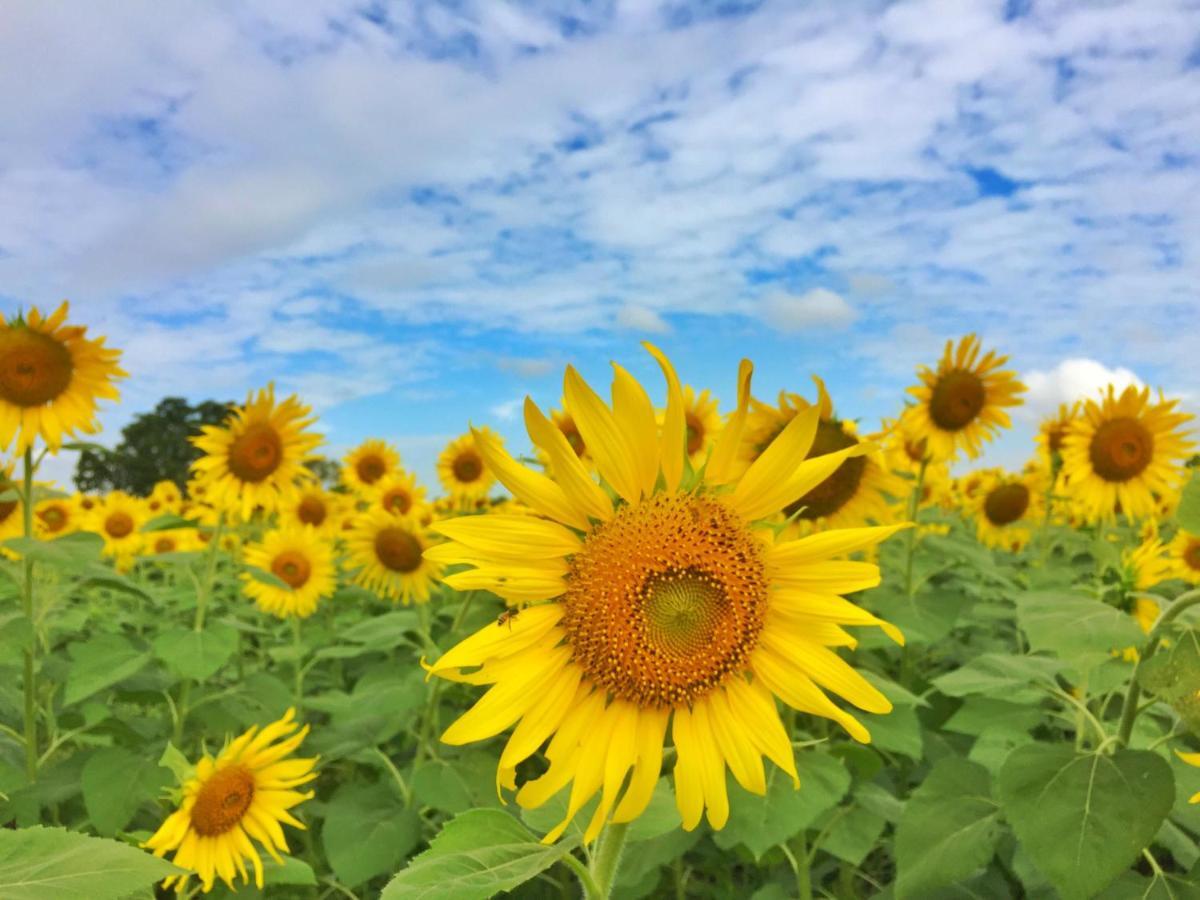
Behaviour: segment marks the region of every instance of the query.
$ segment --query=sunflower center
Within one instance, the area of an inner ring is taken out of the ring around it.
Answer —
[[[455,477],[459,482],[468,483],[476,481],[483,474],[483,462],[477,453],[471,450],[466,450],[459,454],[453,462],[453,470]]]
[[[984,502],[984,514],[993,525],[1002,526],[1010,524],[1022,518],[1028,509],[1030,498],[1029,489],[1023,484],[1012,483],[1002,485],[989,492]]]
[[[50,506],[37,512],[37,515],[49,532],[56,532],[62,529],[67,523],[67,516],[64,510],[58,506]],[[6,517],[0,511],[0,521]],[[15,502],[11,505],[15,506]]]
[[[1194,570],[1200,571],[1200,540],[1190,540],[1183,554],[1183,560],[1188,567]]]
[[[356,462],[355,471],[361,481],[366,484],[372,484],[384,475],[386,471],[385,461],[377,455],[370,454],[364,456]]]
[[[303,554],[296,551],[285,551],[274,557],[270,571],[294,589],[302,587],[308,580],[311,574],[311,563]]]
[[[258,423],[250,426],[231,443],[228,455],[228,465],[231,472],[241,481],[255,483],[263,481],[277,469],[282,461],[283,451],[282,441],[276,429],[267,423]]]
[[[176,547],[175,539],[164,536],[158,538],[155,543],[154,547],[155,553],[165,553],[174,551]]]
[[[1089,447],[1090,460],[1095,473],[1108,482],[1124,482],[1136,477],[1147,467],[1153,458],[1154,446],[1154,437],[1143,424],[1134,418],[1122,417],[1105,422],[1096,429]]]
[[[686,451],[689,456],[694,455],[703,448],[706,435],[704,424],[693,414],[687,413],[685,418],[686,426]]]
[[[327,517],[327,509],[325,503],[318,497],[309,495],[302,499],[297,510],[297,516],[302,523],[317,526],[321,525]]]
[[[123,538],[129,535],[134,529],[134,521],[130,515],[122,511],[117,511],[109,514],[105,519],[104,526],[106,533],[112,537],[117,538]]]
[[[956,369],[940,375],[932,391],[929,409],[929,414],[935,425],[945,431],[958,431],[970,424],[978,415],[984,406],[986,394],[983,382],[974,372]]]
[[[904,442],[904,449],[906,454],[912,462],[919,463],[923,461],[927,454],[927,440],[924,438],[914,440],[906,438]]]
[[[636,703],[661,706],[692,702],[744,667],[762,628],[767,606],[768,581],[757,541],[737,514],[717,498],[684,494],[658,494],[635,505],[623,507],[610,521],[596,528],[570,562],[562,623],[576,661],[592,680],[616,696]]]
[[[1066,426],[1062,424],[1056,424],[1048,428],[1047,435],[1047,439],[1048,447],[1051,453],[1061,453],[1063,441],[1066,433]]]
[[[412,505],[412,498],[408,491],[399,487],[388,490],[384,495],[382,499],[382,504],[384,508],[390,512],[401,515],[405,514],[409,511]]]
[[[211,837],[223,834],[234,828],[242,819],[251,805],[255,792],[255,782],[253,774],[242,765],[231,765],[213,772],[197,792],[190,815],[192,828],[200,837]]]
[[[0,398],[22,407],[33,407],[52,401],[66,390],[71,381],[74,366],[68,347],[51,336],[23,328],[8,328],[0,339]]]
[[[799,499],[788,505],[783,512],[788,516],[798,513],[800,518],[813,520],[833,514],[843,507],[857,493],[864,474],[867,460],[864,456],[846,458],[831,475]],[[855,437],[847,433],[839,422],[820,420],[814,441],[805,459],[811,459],[852,446],[859,443]]]
[[[422,548],[416,538],[406,530],[399,528],[384,528],[377,533],[374,544],[376,555],[381,563],[390,570],[406,573],[414,571],[420,567],[422,559]]]

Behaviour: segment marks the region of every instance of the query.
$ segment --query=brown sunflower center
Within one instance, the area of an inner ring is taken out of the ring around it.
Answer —
[[[302,523],[319,527],[326,519],[328,512],[325,502],[321,498],[307,494],[301,501],[297,509],[297,516]]]
[[[483,463],[481,457],[473,450],[468,449],[459,453],[454,460],[452,467],[456,480],[462,483],[470,483],[479,479],[483,472]]]
[[[307,557],[298,551],[289,550],[276,555],[271,564],[271,571],[293,589],[297,589],[303,586],[308,580],[311,574],[311,564]]]
[[[686,451],[689,456],[696,454],[703,448],[706,436],[705,424],[696,416],[689,412],[685,415],[686,433]]]
[[[385,492],[382,498],[382,506],[390,512],[401,515],[405,514],[412,508],[412,497],[407,489],[400,487],[394,487]]]
[[[1046,433],[1048,447],[1051,453],[1061,453],[1064,438],[1066,434],[1067,426],[1063,423],[1057,423],[1048,427]]]
[[[936,426],[947,431],[958,431],[973,422],[984,406],[986,395],[984,384],[978,375],[967,370],[955,369],[940,375],[932,391],[929,408],[929,415]]]
[[[19,502],[18,498],[9,500],[0,500],[0,523],[6,521],[15,511]],[[16,490],[16,486],[12,481],[7,481],[0,477],[0,496]]]
[[[990,491],[984,501],[984,512],[987,518],[993,525],[1002,526],[1010,524],[1022,518],[1028,509],[1030,501],[1030,491],[1024,484],[1011,483],[999,486]]]
[[[1089,446],[1089,456],[1094,472],[1108,482],[1122,482],[1130,480],[1144,471],[1153,459],[1154,447],[1154,438],[1148,429],[1135,418],[1123,417],[1104,422],[1096,430]]]
[[[67,514],[61,506],[56,505],[52,505],[37,511],[37,515],[47,530],[52,533],[59,531],[67,524],[68,518]],[[5,517],[0,510],[0,520],[3,520]]]
[[[132,518],[129,514],[122,511],[116,511],[109,514],[106,518],[104,524],[105,531],[109,536],[120,539],[129,535],[134,529],[134,522]]]
[[[386,472],[386,462],[377,454],[368,454],[361,457],[355,464],[355,470],[358,477],[365,484],[372,484],[381,478]]]
[[[919,463],[923,461],[927,454],[927,441],[925,438],[915,439],[906,438],[904,442],[904,449],[907,456],[912,462]]]
[[[374,544],[376,555],[380,562],[389,570],[405,573],[413,572],[420,567],[422,560],[422,548],[418,540],[409,532],[401,528],[391,527],[380,530],[376,536]]]
[[[256,483],[264,480],[276,470],[282,461],[283,449],[281,437],[273,426],[265,422],[251,425],[231,443],[228,454],[228,467],[237,478],[244,482]]]
[[[671,705],[698,699],[733,673],[743,671],[760,634],[767,607],[768,583],[758,544],[744,523],[729,507],[715,498],[685,494],[658,494],[638,504],[624,507],[608,522],[596,528],[570,563],[562,623],[577,662],[594,682],[623,699],[642,704]]]
[[[198,791],[190,815],[192,829],[202,837],[213,837],[226,833],[235,827],[247,813],[255,795],[255,780],[253,774],[244,766],[235,764],[217,770],[211,774]]]
[[[21,407],[33,407],[52,401],[64,392],[70,384],[74,366],[70,352],[65,345],[51,336],[20,327],[9,327],[0,332],[0,398]]]
[[[1193,539],[1188,542],[1183,554],[1183,560],[1188,567],[1193,570],[1200,571],[1200,539]]]
[[[176,542],[173,538],[166,536],[161,536],[155,541],[154,550],[157,553],[164,553],[173,552],[176,548]]]
[[[785,507],[785,515],[790,516],[799,512],[799,518],[813,520],[833,514],[843,507],[858,492],[865,470],[867,461],[864,456],[846,458],[831,475],[799,499]],[[805,459],[811,459],[852,446],[859,443],[854,436],[846,432],[839,422],[821,420],[818,425],[815,440]]]

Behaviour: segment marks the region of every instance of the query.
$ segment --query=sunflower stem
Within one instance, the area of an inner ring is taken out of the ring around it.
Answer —
[[[203,580],[197,583],[196,598],[196,607],[193,628],[198,634],[203,631],[206,617],[207,605],[215,577],[217,551],[222,537],[225,522],[224,513],[221,513],[206,550],[205,567]],[[178,715],[175,720],[175,727],[173,733],[173,742],[177,747],[182,741],[183,730],[190,708],[190,699],[193,682],[188,678],[182,685],[178,707]]]
[[[614,823],[610,822],[599,837],[596,851],[592,859],[591,874],[595,883],[596,897],[600,900],[606,900],[610,897],[619,867],[628,829],[628,823]]]
[[[30,639],[24,653],[24,732],[26,775],[31,783],[36,780],[38,768],[37,707],[35,666],[37,647],[36,629],[34,625],[34,561],[27,552],[23,560],[22,602],[24,614],[30,625]],[[23,460],[23,492],[22,496],[23,532],[27,540],[33,538],[33,484],[34,464],[31,447],[26,447]]]
[[[1200,589],[1194,589],[1179,596],[1171,606],[1161,614],[1151,631],[1144,647],[1140,652],[1131,677],[1124,701],[1116,741],[1118,747],[1127,746],[1132,733],[1133,726],[1140,711],[1139,704],[1141,690],[1138,678],[1142,667],[1155,653],[1170,623],[1187,609],[1200,603]]]
[[[303,698],[304,669],[302,663],[303,646],[301,636],[301,625],[299,616],[291,616],[293,643],[294,693],[294,705],[298,714],[302,710]]]
[[[569,853],[562,857],[562,861],[573,871],[579,880],[584,892],[583,896],[588,900],[602,897],[589,869],[573,854]]]
[[[928,459],[924,458],[921,463],[914,486],[913,492],[909,499],[907,518],[915,527],[908,529],[907,538],[905,573],[905,595],[911,600],[913,596],[913,562],[916,544],[918,515],[921,496],[928,463]]]

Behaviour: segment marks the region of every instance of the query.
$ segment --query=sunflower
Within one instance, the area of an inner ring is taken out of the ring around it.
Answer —
[[[238,874],[248,884],[247,859],[253,865],[255,886],[263,888],[263,867],[256,841],[275,861],[283,863],[278,851],[289,852],[280,823],[305,828],[289,811],[314,793],[294,790],[316,778],[314,758],[288,758],[308,734],[308,726],[298,728],[291,708],[281,719],[259,730],[256,725],[225,746],[215,758],[206,753],[182,785],[180,806],[143,845],[160,858],[173,851],[172,863],[199,876],[204,892],[210,892],[218,876],[232,891]],[[191,874],[166,878],[162,885],[183,894]]]
[[[82,513],[73,499],[69,497],[56,497],[39,501],[34,508],[34,524],[37,535],[44,539],[54,539],[79,530],[82,526]]]
[[[834,558],[868,548],[895,531],[896,527],[830,531],[793,541],[778,541],[773,528],[756,526],[828,478],[844,460],[867,452],[862,443],[805,461],[820,424],[816,406],[800,411],[758,459],[740,476],[738,458],[748,411],[751,365],[741,363],[737,408],[718,437],[703,473],[686,475],[686,429],[681,385],[667,357],[649,345],[669,385],[663,429],[641,384],[615,363],[612,409],[568,366],[565,377],[565,400],[611,493],[591,477],[568,443],[528,397],[524,403],[530,438],[553,459],[554,479],[516,463],[493,435],[475,432],[480,453],[505,487],[544,517],[491,515],[462,517],[433,524],[450,541],[435,552],[439,559],[473,567],[446,578],[455,588],[491,590],[511,604],[531,604],[501,625],[489,624],[426,666],[431,675],[492,687],[441,739],[455,745],[487,739],[517,724],[498,761],[497,783],[513,789],[516,767],[548,740],[549,770],[519,787],[517,802],[535,808],[572,783],[566,818],[544,837],[551,843],[597,791],[602,795],[584,838],[593,841],[606,821],[629,822],[645,810],[660,774],[668,725],[677,754],[674,770],[676,798],[685,829],[695,828],[704,812],[714,829],[727,821],[726,765],[747,790],[765,793],[764,755],[796,780],[793,746],[775,705],[776,696],[797,710],[835,720],[860,742],[870,740],[866,728],[824,694],[828,688],[867,712],[888,713],[892,704],[831,648],[856,644],[843,625],[878,625],[899,642],[900,631],[838,595],[871,587],[881,580],[877,566]]]
[[[20,488],[12,476],[12,465],[0,463],[0,541],[22,535],[24,530],[24,515],[22,501],[20,494]]]
[[[917,372],[922,384],[908,389],[918,402],[906,411],[917,437],[926,439],[929,455],[936,460],[951,460],[961,447],[971,459],[980,455],[982,443],[991,440],[999,429],[1009,427],[1011,422],[1004,408],[1019,405],[1018,395],[1026,390],[1012,372],[1000,369],[1008,360],[991,350],[980,359],[981,344],[974,334],[963,337],[956,349],[952,340],[948,341],[936,371],[923,367]]]
[[[297,491],[280,507],[281,524],[311,527],[324,536],[336,533],[342,512],[348,505],[350,498],[325,490],[317,483],[309,483],[299,487]]]
[[[243,553],[246,565],[271,573],[283,582],[282,587],[259,580],[249,571],[242,574],[244,592],[256,602],[261,611],[283,618],[290,617],[307,618],[315,612],[319,600],[332,594],[336,587],[336,572],[331,545],[310,526],[289,526],[266,533],[261,542],[248,545]]]
[[[1070,404],[1060,404],[1056,413],[1041,421],[1036,439],[1040,453],[1047,465],[1053,468],[1061,463],[1063,441],[1072,422],[1078,417],[1080,404],[1076,401]]]
[[[115,559],[117,568],[123,571],[129,567],[134,556],[140,551],[144,537],[140,529],[148,518],[144,502],[119,490],[110,492],[90,513],[88,529],[100,535],[104,541],[104,554]]]
[[[981,483],[971,500],[971,507],[975,515],[977,538],[985,546],[1017,552],[1027,544],[1032,534],[1031,528],[1040,523],[1043,513],[1044,488],[1036,474],[1013,475],[1000,471],[980,473]]]
[[[1182,579],[1192,584],[1200,584],[1200,536],[1179,530],[1167,547],[1168,554],[1173,563],[1174,577]]]
[[[722,421],[717,399],[711,395],[709,390],[705,389],[697,393],[691,385],[683,385],[683,401],[686,436],[685,448],[690,462],[693,468],[699,468],[707,457],[721,428]]]
[[[360,567],[354,582],[394,602],[399,601],[405,604],[428,601],[433,584],[441,577],[441,565],[422,556],[429,542],[419,526],[407,518],[399,517],[381,508],[373,508],[357,518],[347,538],[348,565]]]
[[[427,507],[425,488],[418,484],[414,474],[402,470],[380,480],[369,493],[371,508],[381,508],[396,516],[408,516],[419,522]]]
[[[51,449],[57,450],[64,438],[77,432],[94,433],[100,429],[96,419],[96,401],[100,398],[116,400],[120,395],[112,382],[127,375],[118,365],[120,351],[104,347],[104,338],[87,339],[85,327],[65,324],[69,304],[65,301],[47,318],[36,308],[31,308],[26,317],[20,315],[0,324],[0,447],[7,447],[16,438],[15,453],[24,453],[39,435]]]
[[[438,458],[437,467],[439,479],[445,491],[456,501],[461,503],[483,499],[497,479],[487,466],[471,434],[464,434],[450,442]],[[497,441],[498,437],[489,429],[483,428],[478,431]]]
[[[235,409],[223,426],[204,426],[201,434],[191,440],[205,455],[192,465],[203,483],[205,500],[217,508],[239,514],[246,520],[257,506],[269,513],[275,511],[296,492],[296,482],[312,482],[316,476],[303,464],[322,441],[320,436],[306,430],[313,422],[310,409],[292,395],[276,405],[273,384],[248,396],[246,405]]]
[[[180,488],[173,480],[160,480],[154,486],[147,500],[147,509],[154,516],[170,513],[178,514],[182,508],[183,498]]]
[[[1178,401],[1151,402],[1149,388],[1126,387],[1119,397],[1111,384],[1098,402],[1087,400],[1079,418],[1072,422],[1063,441],[1063,475],[1068,489],[1091,520],[1111,520],[1119,511],[1135,519],[1155,515],[1157,498],[1174,492],[1182,479],[1183,471],[1180,462],[1191,446],[1179,428],[1193,417],[1175,410]]]
[[[398,471],[400,466],[400,455],[390,444],[378,439],[368,439],[349,453],[343,460],[342,477],[347,487],[356,492],[360,492],[374,485],[381,479]]]
[[[180,552],[191,552],[202,546],[198,539],[196,529],[190,528],[178,528],[155,531],[144,535],[143,543],[141,549],[143,554],[151,556]]]

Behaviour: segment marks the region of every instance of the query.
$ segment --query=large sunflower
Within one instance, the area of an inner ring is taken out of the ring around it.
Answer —
[[[247,520],[257,506],[272,513],[296,492],[298,482],[312,482],[315,477],[304,464],[322,440],[320,435],[307,431],[314,421],[309,408],[292,395],[276,405],[273,384],[248,396],[246,405],[235,409],[222,426],[205,426],[193,442],[205,455],[192,464],[203,486],[204,500],[218,509],[236,513]]]
[[[143,845],[160,858],[173,851],[172,863],[197,874],[206,893],[211,890],[218,876],[233,891],[236,876],[249,883],[246,861],[252,864],[255,884],[260,890],[264,885],[261,855],[255,841],[277,862],[283,863],[278,851],[289,852],[280,823],[302,828],[306,827],[288,812],[314,794],[294,790],[316,778],[314,758],[288,758],[308,734],[308,725],[301,728],[294,722],[294,711],[289,709],[281,719],[259,730],[256,725],[225,746],[215,758],[206,753],[183,784],[180,806]],[[183,894],[191,874],[167,878],[162,885]]]
[[[1067,489],[1091,520],[1109,520],[1119,512],[1135,518],[1151,516],[1156,512],[1156,498],[1174,492],[1182,479],[1183,471],[1180,462],[1192,445],[1184,438],[1181,426],[1193,417],[1175,410],[1178,400],[1151,402],[1149,388],[1126,387],[1118,397],[1110,384],[1099,402],[1087,400],[1080,416],[1071,423],[1062,445],[1063,474]]]
[[[471,434],[464,434],[449,443],[437,460],[437,468],[439,479],[445,491],[456,501],[473,501],[485,498],[496,479],[478,450]],[[484,428],[480,430],[499,440],[489,429]]]
[[[979,456],[984,441],[990,441],[999,429],[1009,427],[1011,422],[1004,408],[1019,405],[1019,396],[1025,389],[1012,372],[1000,369],[1008,360],[990,350],[980,359],[981,346],[977,337],[972,334],[962,338],[956,349],[952,341],[947,341],[944,353],[935,371],[923,366],[917,371],[922,384],[908,389],[918,402],[906,411],[916,438],[925,438],[930,456],[937,460],[950,460],[961,447],[971,459]]]
[[[248,545],[244,551],[245,564],[272,574],[283,582],[283,586],[271,584],[256,578],[249,572],[242,573],[243,591],[256,602],[261,611],[283,618],[291,617],[306,618],[314,613],[320,600],[332,594],[336,587],[336,573],[331,544],[312,527],[292,525],[268,532],[260,542]]]
[[[1200,584],[1200,535],[1196,535],[1180,530],[1167,546],[1167,551],[1173,563],[1175,577],[1180,578],[1192,584]]]
[[[998,472],[979,474],[981,483],[971,498],[970,505],[975,513],[978,540],[986,546],[1017,552],[1027,544],[1032,534],[1032,528],[1039,524],[1043,515],[1044,486],[1037,473],[1012,474]]]
[[[441,568],[439,564],[423,557],[428,541],[419,525],[407,517],[399,517],[381,508],[374,508],[357,517],[347,538],[348,566],[360,568],[354,578],[355,583],[374,591],[393,602],[400,601],[405,604],[428,601],[433,584],[440,578]]]
[[[104,338],[87,339],[85,327],[65,324],[69,305],[65,301],[47,318],[36,308],[0,324],[0,447],[7,447],[16,437],[15,452],[21,454],[40,436],[51,449],[58,449],[63,438],[78,432],[93,433],[100,429],[95,417],[97,398],[117,400],[119,394],[113,382],[127,375],[118,365],[120,351],[104,347]]]
[[[391,445],[380,439],[368,439],[349,453],[343,460],[342,477],[347,487],[358,493],[370,488],[383,478],[398,471],[400,467],[400,455]]]
[[[792,742],[775,707],[776,696],[799,711],[836,720],[858,741],[870,740],[865,727],[826,696],[827,688],[868,712],[887,713],[892,704],[831,648],[855,645],[843,625],[878,625],[899,642],[899,631],[839,596],[878,584],[877,566],[834,558],[872,546],[897,528],[830,531],[797,540],[778,541],[772,528],[755,526],[826,479],[843,461],[866,451],[861,443],[805,462],[820,422],[816,407],[798,412],[772,445],[739,477],[737,455],[748,411],[751,365],[742,362],[737,403],[701,475],[685,478],[686,429],[681,385],[667,358],[651,346],[668,382],[667,413],[660,431],[649,396],[630,374],[617,365],[611,409],[570,366],[565,375],[566,401],[610,493],[591,477],[564,437],[527,397],[524,416],[531,440],[553,459],[553,479],[518,464],[490,434],[475,432],[478,451],[512,494],[544,517],[483,515],[437,522],[433,527],[450,539],[435,555],[473,568],[446,579],[457,587],[488,589],[511,603],[533,604],[501,625],[489,624],[427,667],[433,675],[492,688],[442,736],[451,745],[483,740],[516,725],[499,760],[498,782],[515,788],[515,768],[547,741],[548,771],[519,787],[518,804],[535,808],[571,783],[567,815],[545,838],[553,842],[590,797],[602,795],[584,838],[592,841],[606,821],[628,822],[644,811],[660,773],[668,724],[677,754],[673,775],[684,828],[694,829],[706,809],[710,825],[719,829],[727,820],[726,765],[745,789],[765,792],[763,755],[796,779]]]

